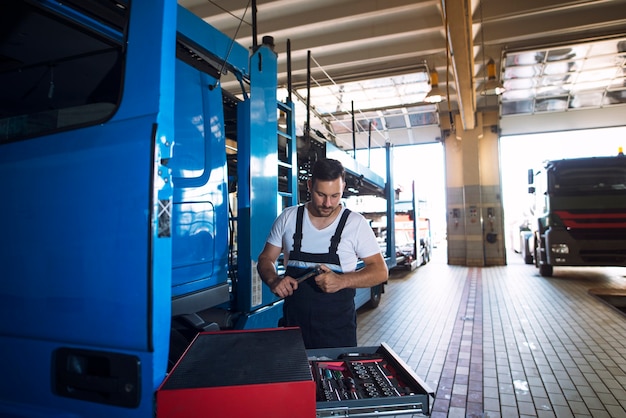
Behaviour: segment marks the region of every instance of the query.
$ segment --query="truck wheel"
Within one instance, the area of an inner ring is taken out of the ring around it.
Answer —
[[[534,263],[533,252],[530,247],[529,242],[530,234],[520,234],[520,250],[524,260],[524,263],[530,265]]]
[[[524,260],[525,264],[530,265],[534,264],[534,260],[532,255],[527,252],[524,256]]]
[[[551,265],[543,264],[539,266],[539,272],[542,277],[551,277],[553,274],[553,266]]]
[[[537,244],[537,238],[535,238],[534,253],[534,263],[537,268],[541,267],[540,266],[540,259],[541,255]]]
[[[366,305],[367,305],[367,307],[372,309],[375,308],[379,306],[382,294],[381,290],[381,286],[376,286],[371,288],[371,295],[369,300]]]

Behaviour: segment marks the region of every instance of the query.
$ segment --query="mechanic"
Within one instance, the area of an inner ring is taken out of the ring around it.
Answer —
[[[258,258],[257,269],[261,278],[278,297],[285,298],[281,325],[300,327],[306,348],[351,347],[357,346],[355,296],[355,288],[370,288],[388,280],[388,269],[370,224],[363,216],[344,207],[341,201],[345,187],[345,169],[339,161],[331,159],[320,159],[313,165],[311,177],[306,181],[311,199],[302,205],[287,207],[274,221],[263,250]],[[284,276],[278,276],[276,265],[282,252],[286,271]],[[313,270],[317,274],[300,283],[296,279]],[[364,267],[356,271],[358,259],[363,261]]]

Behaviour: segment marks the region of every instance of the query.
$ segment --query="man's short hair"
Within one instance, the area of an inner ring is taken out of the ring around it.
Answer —
[[[312,174],[311,179],[314,184],[316,180],[327,181],[331,181],[340,178],[345,182],[345,170],[342,164],[337,160],[327,158],[323,158],[315,162],[312,169]]]

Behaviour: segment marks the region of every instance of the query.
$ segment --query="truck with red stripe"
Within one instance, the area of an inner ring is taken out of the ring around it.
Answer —
[[[546,162],[541,170],[528,170],[529,193],[533,196],[531,200],[531,213],[533,217],[529,222],[532,233],[527,235],[528,246],[533,257],[525,257],[526,262],[537,266],[541,275],[547,277],[552,276],[554,267],[565,266],[626,266],[626,159],[621,149],[617,156],[594,157],[554,160]]]

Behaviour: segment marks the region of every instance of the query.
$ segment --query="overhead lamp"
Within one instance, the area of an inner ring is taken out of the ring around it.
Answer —
[[[281,110],[279,114],[279,117],[277,121],[278,122],[278,126],[282,128],[286,128],[287,126],[287,120],[285,112],[284,112]]]
[[[496,79],[496,68],[495,61],[491,57],[486,65],[487,73],[487,80],[480,92],[481,96],[495,96],[500,95],[506,91],[504,87],[501,82]]]
[[[438,74],[436,70],[431,70],[429,74],[431,87],[430,91],[424,99],[425,102],[434,104],[439,103],[447,99],[442,89],[439,88],[438,83]]]

